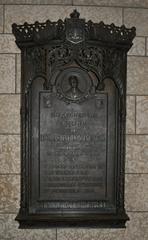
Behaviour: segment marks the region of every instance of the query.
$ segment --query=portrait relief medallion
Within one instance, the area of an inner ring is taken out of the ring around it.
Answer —
[[[62,99],[68,102],[80,102],[87,98],[90,94],[90,90],[92,86],[92,82],[90,77],[88,73],[84,70],[77,67],[71,67],[73,68],[68,68],[63,70],[57,77],[56,84],[56,88],[58,96]]]

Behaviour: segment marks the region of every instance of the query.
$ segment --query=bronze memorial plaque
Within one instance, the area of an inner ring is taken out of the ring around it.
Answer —
[[[22,228],[57,226],[86,226],[115,227],[125,227],[125,222],[129,219],[124,208],[124,182],[125,148],[126,92],[126,74],[127,52],[132,45],[132,41],[135,35],[135,28],[128,29],[124,26],[117,27],[113,24],[106,26],[103,22],[95,23],[79,18],[79,13],[75,10],[63,21],[52,22],[48,20],[44,23],[35,22],[35,24],[13,25],[13,32],[16,38],[16,42],[21,50],[22,68],[21,93],[21,199],[20,210],[16,218]]]

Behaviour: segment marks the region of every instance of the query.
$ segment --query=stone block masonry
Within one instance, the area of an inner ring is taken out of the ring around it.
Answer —
[[[64,0],[0,0],[0,240],[6,240],[10,239],[17,240],[79,240],[118,240],[122,239],[127,240],[148,240],[148,139],[148,41],[148,0],[124,0]],[[39,21],[43,21],[48,19],[55,20],[66,17],[76,7],[82,17],[98,22],[102,20],[106,23],[114,22],[117,26],[124,24],[128,27],[135,26],[137,30],[137,36],[134,41],[134,44],[128,55],[127,74],[127,110],[126,173],[126,183],[125,188],[126,208],[131,219],[127,224],[127,229],[113,229],[59,228],[54,228],[43,230],[18,230],[18,223],[14,221],[19,206],[20,178],[20,76],[21,78],[20,70],[21,66],[20,59],[20,50],[16,47],[14,38],[11,32],[11,24],[15,22],[18,23]]]

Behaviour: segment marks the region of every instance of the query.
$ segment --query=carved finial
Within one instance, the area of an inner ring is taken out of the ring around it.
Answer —
[[[70,15],[71,18],[79,18],[80,14],[75,8],[72,13]]]

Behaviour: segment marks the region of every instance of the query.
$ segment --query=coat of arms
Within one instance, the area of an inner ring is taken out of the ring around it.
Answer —
[[[84,19],[79,19],[79,15],[80,15],[75,9],[74,11],[71,15],[70,13],[71,18],[67,18],[66,21],[66,39],[71,42],[75,44],[77,44],[83,41],[84,41],[85,37],[84,26],[85,28],[85,23]]]

